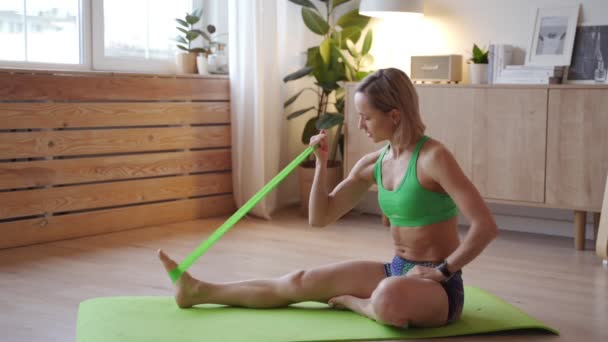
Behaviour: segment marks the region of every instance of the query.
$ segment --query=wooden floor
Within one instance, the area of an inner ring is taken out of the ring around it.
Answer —
[[[74,341],[78,304],[85,299],[102,296],[137,295],[172,295],[172,285],[156,258],[155,251],[161,247],[178,259],[183,258],[223,222],[225,218],[215,218],[20,248],[0,250],[0,329],[2,341]],[[559,337],[533,332],[450,338],[451,341],[608,341],[608,271],[595,256],[589,243],[588,251],[576,252],[570,239],[504,231],[485,253],[464,269],[465,283],[488,290],[562,332]],[[377,217],[351,213],[335,225],[322,229],[309,227],[303,217],[293,210],[286,210],[276,215],[272,222],[247,218],[241,222],[215,245],[190,269],[194,275],[212,281],[231,281],[245,278],[277,276],[297,268],[304,268],[349,259],[391,260],[392,252],[388,230],[381,226]]]

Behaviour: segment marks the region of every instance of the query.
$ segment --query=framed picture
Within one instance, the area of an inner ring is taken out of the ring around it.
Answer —
[[[572,60],[569,69],[567,79],[568,83],[599,83],[606,82],[606,76],[608,64],[608,25],[600,26],[578,26],[574,44]]]
[[[579,12],[580,4],[575,6],[546,8],[537,8],[535,12],[533,33],[528,46],[525,65],[535,65],[552,66],[561,65],[566,66],[570,65]]]

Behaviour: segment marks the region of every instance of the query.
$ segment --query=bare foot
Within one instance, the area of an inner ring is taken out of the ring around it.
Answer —
[[[354,298],[353,296],[347,295],[341,295],[343,296],[338,296],[331,298],[328,302],[328,304],[331,308],[344,310],[348,309],[352,310],[349,306]]]
[[[188,308],[194,305],[203,303],[200,299],[200,294],[204,285],[204,283],[193,278],[188,272],[184,272],[175,284],[175,298],[177,305],[181,308]],[[173,260],[160,248],[158,251],[158,256],[167,272],[171,271],[177,267],[177,263]]]
[[[365,299],[356,297],[351,295],[343,295],[331,298],[328,302],[329,306],[336,309],[350,310],[363,316],[371,319],[375,321],[379,321],[371,306],[371,301],[369,298]]]

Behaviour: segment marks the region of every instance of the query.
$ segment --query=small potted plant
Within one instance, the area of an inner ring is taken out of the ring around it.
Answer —
[[[483,50],[474,43],[472,51],[472,58],[469,59],[469,73],[470,79],[472,84],[483,84],[487,83],[488,56],[488,50]]]
[[[202,13],[202,9],[198,9],[193,11],[191,14],[187,13],[183,19],[179,18],[174,19],[179,25],[176,29],[181,33],[175,39],[177,48],[183,51],[176,55],[176,60],[177,72],[181,74],[187,74],[196,73],[197,71],[197,55],[201,54],[200,57],[204,57],[205,61],[207,56],[210,52],[210,49],[205,47],[193,47],[192,42],[200,36],[209,43],[213,42],[210,35],[215,32],[215,27],[209,24],[206,28],[206,32],[194,27],[200,21]],[[202,61],[198,61],[201,67],[207,64]]]

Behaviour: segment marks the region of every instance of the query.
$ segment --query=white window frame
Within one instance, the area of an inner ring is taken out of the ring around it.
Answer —
[[[175,73],[176,68],[174,59],[169,59],[165,61],[131,57],[106,57],[104,54],[104,31],[103,4],[104,0],[79,0],[80,28],[79,38],[80,44],[80,64],[74,64],[29,62],[0,60],[0,68],[14,68],[52,70],[100,71],[113,71],[153,73]],[[194,8],[208,8],[212,1],[208,0],[191,0]]]
[[[152,73],[170,73],[172,74],[176,72],[175,59],[159,60],[131,57],[125,57],[105,56],[104,23],[104,15],[103,4],[104,0],[93,0],[92,9],[92,40],[93,44],[92,49],[92,66],[93,70],[108,71],[151,72]],[[201,0],[192,0],[193,9],[201,5]]]
[[[76,64],[68,63],[54,63],[32,62],[1,60],[0,58],[0,67],[9,68],[37,69],[52,70],[92,70],[91,41],[91,7],[90,5],[92,0],[79,0],[79,24],[78,22],[79,30],[80,56],[80,63]]]

